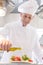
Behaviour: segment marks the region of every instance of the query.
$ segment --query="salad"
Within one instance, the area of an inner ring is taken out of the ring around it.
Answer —
[[[21,55],[23,56],[13,56],[10,58],[13,62],[14,61],[26,62],[32,63],[34,61],[26,55]]]

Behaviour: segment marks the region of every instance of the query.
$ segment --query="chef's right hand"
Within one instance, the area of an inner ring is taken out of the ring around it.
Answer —
[[[4,51],[9,51],[9,50],[12,45],[10,42],[11,41],[9,41],[5,39],[6,40],[1,40],[0,43],[0,49],[2,49]]]

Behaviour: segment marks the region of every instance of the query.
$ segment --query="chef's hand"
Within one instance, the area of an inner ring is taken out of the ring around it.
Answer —
[[[10,42],[11,41],[5,40],[1,40],[0,43],[0,48],[4,51],[9,51],[9,50],[12,45]]]

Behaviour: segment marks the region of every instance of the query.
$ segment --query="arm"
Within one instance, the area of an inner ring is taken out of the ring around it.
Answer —
[[[0,30],[0,48],[3,50],[7,50],[8,51],[11,46],[11,42],[9,41],[10,33],[10,29],[9,25],[6,26],[2,28],[4,29]]]

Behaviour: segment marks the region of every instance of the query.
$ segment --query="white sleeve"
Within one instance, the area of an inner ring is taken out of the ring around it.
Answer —
[[[7,25],[1,29],[0,30],[0,41],[4,39],[8,39],[9,41],[10,33],[10,29],[11,31],[10,24],[9,24]],[[5,52],[1,51],[3,52],[0,52],[0,57],[1,57],[0,61],[3,62],[9,62],[9,60],[7,59],[9,59],[11,55],[13,55],[12,51],[10,54],[10,52],[8,53],[4,51]],[[7,60],[5,60],[6,57]]]
[[[6,38],[4,39],[9,39],[10,35],[10,29],[9,25],[7,25],[1,29],[0,30],[0,40]]]

